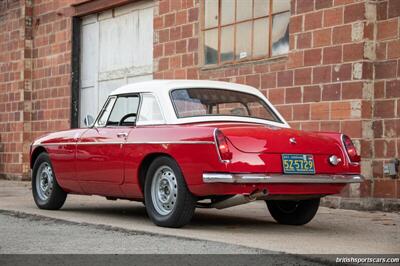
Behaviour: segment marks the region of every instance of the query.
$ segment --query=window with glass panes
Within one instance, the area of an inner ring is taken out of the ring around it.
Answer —
[[[204,18],[202,30],[204,35],[204,64],[207,65],[219,64],[271,57],[288,53],[289,47],[289,30],[290,8],[290,0],[203,0],[203,10]]]

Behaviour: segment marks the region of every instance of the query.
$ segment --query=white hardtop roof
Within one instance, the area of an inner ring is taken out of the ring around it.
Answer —
[[[135,93],[151,93],[155,95],[160,104],[160,107],[167,124],[179,124],[200,122],[213,121],[228,121],[251,122],[278,126],[279,127],[289,127],[288,123],[285,120],[263,94],[256,88],[246,85],[219,81],[203,80],[151,80],[125,85],[111,92],[110,96],[114,96],[119,95]],[[237,91],[252,94],[257,96],[265,101],[271,109],[275,112],[282,122],[282,123],[275,122],[254,118],[227,116],[205,116],[182,118],[177,118],[169,96],[169,92],[174,89],[182,89],[185,88],[202,88],[223,89]],[[141,124],[139,121],[137,124]]]
[[[220,81],[200,80],[149,80],[151,81],[146,81],[125,85],[113,91],[110,95],[116,95],[134,93],[138,93],[149,92],[156,93],[168,91],[172,89],[187,88],[204,88],[227,89],[245,92],[258,95],[261,94],[260,91],[253,87],[245,85],[234,83],[224,82]]]

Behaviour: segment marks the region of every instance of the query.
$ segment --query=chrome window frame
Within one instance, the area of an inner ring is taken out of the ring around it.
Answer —
[[[137,116],[139,113],[139,111],[141,107],[142,101],[142,99],[140,93],[130,93],[126,94],[114,95],[109,96],[106,102],[103,106],[97,117],[95,122],[92,127],[99,128],[103,128],[107,127],[107,124],[109,120],[110,116],[114,109],[116,103],[119,97],[137,97],[139,98],[139,102],[137,112]],[[111,110],[107,118],[107,123],[104,125],[99,125],[98,122],[100,118],[103,114],[107,105],[112,99],[115,99]],[[116,125],[113,125],[113,127],[119,127],[121,126]],[[136,121],[135,124],[136,126]]]
[[[107,123],[105,125],[101,125],[100,126],[99,121],[106,109],[106,108],[111,100],[114,99],[116,99],[115,100],[111,108],[112,108],[107,118],[107,122],[109,118],[109,116],[110,116],[115,104],[117,97],[118,96],[109,96],[96,118],[95,123],[89,128],[99,128],[106,127],[106,125]]]

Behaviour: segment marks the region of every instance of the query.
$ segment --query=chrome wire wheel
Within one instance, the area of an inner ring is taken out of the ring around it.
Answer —
[[[52,169],[49,163],[45,162],[43,162],[39,167],[36,176],[36,188],[37,194],[42,201],[47,201],[49,198],[54,188],[54,181]]]
[[[155,171],[152,182],[151,187],[151,194],[152,202],[156,211],[161,215],[165,216],[171,213],[175,206],[177,201],[178,192],[177,185],[177,180],[174,171],[168,166],[165,165],[160,167]]]

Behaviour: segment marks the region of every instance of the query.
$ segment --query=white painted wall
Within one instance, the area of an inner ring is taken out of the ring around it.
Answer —
[[[83,17],[81,27],[80,98],[80,126],[84,126],[83,121],[85,115],[89,114],[95,117],[107,98],[109,93],[122,85],[135,82],[152,79],[153,63],[153,1],[143,1],[99,13]]]

